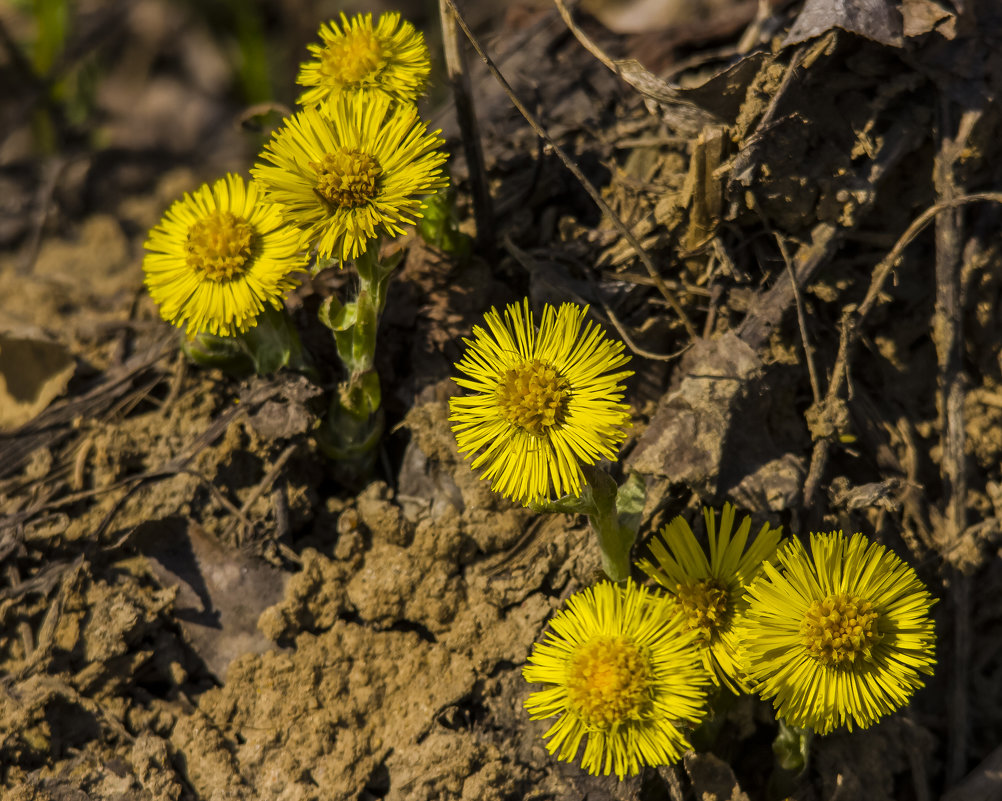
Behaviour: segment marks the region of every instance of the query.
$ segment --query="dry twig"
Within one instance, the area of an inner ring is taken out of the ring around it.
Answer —
[[[478,249],[489,262],[493,262],[496,255],[493,206],[474,107],[468,72],[466,68],[464,55],[459,43],[454,14],[444,0],[439,0],[439,8],[442,26],[443,44],[447,76],[452,90],[458,123],[471,183]]]
[[[673,129],[688,135],[696,135],[707,125],[721,124],[721,120],[707,110],[683,97],[676,86],[654,75],[635,59],[613,60],[575,23],[569,9],[562,0],[553,0],[565,24],[582,46],[618,77],[644,96],[649,108],[654,107],[659,113],[663,122]]]
[[[848,365],[862,329],[862,324],[879,300],[884,285],[896,267],[905,249],[936,217],[942,210],[980,202],[991,202],[1002,204],[1002,193],[973,193],[972,194],[945,200],[930,207],[916,218],[899,238],[887,256],[875,267],[866,296],[858,308],[847,307],[843,313],[839,348],[832,371],[832,376],[824,402],[832,402],[837,398],[848,375]],[[826,439],[816,441],[803,493],[805,509],[810,510],[814,505],[814,499],[821,482],[831,442]]]
[[[698,335],[676,296],[665,284],[646,251],[626,225],[602,197],[600,192],[587,178],[576,164],[553,139],[522,102],[473,34],[453,0],[444,0],[455,16],[457,22],[494,77],[502,87],[509,99],[533,129],[552,149],[622,236],[627,240],[645,267],[660,292],[677,316],[691,339]]]
[[[298,443],[292,443],[286,447],[269,470],[240,507],[238,519],[233,525],[238,526],[242,523],[244,528],[239,529],[238,544],[243,544],[246,533],[250,531],[250,524],[247,517],[252,506],[263,494],[267,492],[298,447]]]
[[[592,286],[603,310],[628,348],[637,355],[656,361],[668,361],[676,359],[688,349],[689,344],[672,354],[656,353],[645,349],[636,344],[621,322],[609,306],[602,299],[593,278],[589,275]],[[504,248],[513,258],[529,272],[533,272],[535,261],[531,256],[516,245],[509,234],[505,233],[502,240]]]
[[[939,545],[958,546],[965,536],[967,524],[967,486],[965,453],[963,347],[961,282],[962,256],[962,208],[957,206],[943,209],[936,215],[936,299],[933,329],[937,354],[940,394],[940,427],[943,449],[941,472],[946,496],[945,525]],[[970,588],[968,578],[958,570],[953,570],[954,640],[953,660],[954,674],[948,707],[948,749],[946,771],[949,784],[959,780],[965,770],[967,743],[967,669],[970,658]],[[983,112],[979,109],[970,109],[962,115],[956,127],[957,133],[952,138],[952,102],[944,95],[940,99],[939,144],[934,164],[934,184],[940,201],[949,202],[959,195],[953,167]]]

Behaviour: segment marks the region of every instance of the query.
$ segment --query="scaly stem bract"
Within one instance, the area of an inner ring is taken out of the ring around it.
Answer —
[[[360,285],[355,299],[343,304],[333,295],[325,301],[320,311],[320,319],[333,333],[338,353],[348,376],[336,388],[325,427],[320,436],[321,447],[330,458],[343,463],[344,471],[362,477],[371,470],[383,428],[380,381],[374,367],[378,324],[385,307],[390,277],[402,258],[402,254],[396,254],[383,260],[379,258],[379,242],[378,238],[355,262]]]

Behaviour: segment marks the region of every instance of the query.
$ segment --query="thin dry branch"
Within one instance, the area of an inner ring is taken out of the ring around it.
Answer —
[[[576,39],[597,59],[618,77],[646,98],[649,108],[656,108],[665,124],[678,131],[690,135],[698,134],[706,125],[719,124],[723,122],[709,111],[683,97],[677,86],[656,76],[635,59],[613,60],[575,23],[569,10],[562,0],[554,0],[561,17]]]
[[[688,343],[680,349],[672,353],[664,354],[652,352],[642,348],[635,343],[611,308],[606,303],[602,302],[602,306],[603,310],[627,346],[636,354],[649,359],[657,361],[671,361],[679,358],[691,347],[692,343]]]
[[[821,399],[820,385],[814,359],[814,351],[807,332],[806,319],[802,297],[791,257],[784,238],[781,234],[773,229],[766,216],[755,201],[755,208],[765,229],[772,235],[776,242],[784,261],[789,279],[798,320],[798,324],[812,391],[813,403],[818,403]]]
[[[775,234],[776,241],[784,260],[794,296],[800,334],[811,385],[814,402],[818,402],[820,398],[820,385],[814,361],[814,351],[808,335],[803,300],[796,279],[791,259],[782,236]]]
[[[942,201],[930,207],[916,218],[899,238],[891,250],[874,269],[869,288],[861,304],[855,309],[847,307],[843,313],[839,348],[832,371],[832,377],[826,395],[825,402],[833,402],[838,397],[848,376],[848,365],[861,332],[863,323],[880,298],[884,285],[896,267],[905,249],[936,217],[943,210],[980,202],[991,202],[1002,204],[1002,193],[987,192],[970,194]],[[811,510],[826,466],[831,442],[825,438],[815,443],[810,466],[803,492],[805,510]]]
[[[942,210],[936,217],[936,299],[933,330],[937,356],[940,393],[940,425],[942,448],[941,475],[946,496],[943,538],[948,546],[955,547],[964,539],[967,526],[967,487],[964,420],[965,378],[963,371],[963,304],[961,287],[963,220],[961,206]],[[967,667],[969,663],[971,642],[969,624],[969,582],[958,571],[954,571],[957,584],[954,594],[954,674],[948,707],[947,781],[952,783],[960,779],[965,770],[967,746]],[[955,137],[951,102],[944,94],[939,103],[938,147],[934,165],[934,183],[937,195],[942,201],[950,201],[959,195],[954,166],[982,114],[981,109],[970,109],[960,117]]]
[[[246,535],[249,531],[251,525],[248,521],[248,517],[251,507],[262,495],[270,490],[272,485],[298,447],[298,443],[292,443],[286,447],[266,474],[249,495],[240,508],[238,517],[233,526],[239,526],[243,524],[243,528],[238,528],[237,543],[242,545]]]
[[[569,10],[563,0],[553,0],[561,17],[568,28],[583,47],[605,66],[619,77],[623,77],[622,73],[615,62],[576,24]]]
[[[158,468],[125,478],[110,485],[67,494],[57,498],[51,498],[51,493],[27,509],[0,518],[0,532],[12,530],[45,513],[71,505],[76,502],[124,488],[125,492],[119,497],[92,534],[92,540],[97,541],[130,497],[148,483],[169,478],[179,473],[191,474],[207,485],[223,506],[246,525],[250,525],[241,511],[230,502],[208,478],[189,468],[190,464],[199,453],[217,439],[238,416],[249,414],[261,404],[274,397],[279,390],[272,386],[265,386],[248,392],[241,396],[241,403],[227,410],[198,435],[186,450]]]
[[[480,42],[474,35],[453,0],[444,0],[455,16],[457,22],[494,77],[498,81],[508,98],[537,134],[544,139],[558,157],[579,182],[600,209],[610,220],[619,233],[630,244],[645,267],[660,292],[679,319],[691,339],[695,339],[698,335],[676,296],[665,284],[649,255],[623,221],[605,201],[598,190],[587,178],[576,164],[554,140],[520,99],[488,55]]]
[[[597,297],[605,313],[623,341],[630,350],[637,355],[656,361],[672,361],[680,356],[691,346],[687,345],[674,353],[666,354],[656,353],[645,349],[636,344],[621,322],[609,306],[601,299],[599,290],[593,278],[589,275],[589,279]],[[503,248],[510,255],[530,273],[535,269],[535,261],[530,255],[516,246],[509,234],[505,233],[502,238]]]
[[[165,479],[180,473],[189,474],[203,482],[226,509],[248,528],[250,524],[243,514],[215,485],[211,480],[188,466],[199,453],[217,439],[237,417],[250,413],[261,404],[275,396],[279,390],[275,387],[267,386],[247,393],[246,397],[242,397],[240,405],[227,410],[201,433],[187,450],[169,461],[161,467],[126,479],[122,483],[128,483],[128,488],[105,516],[94,532],[93,539],[97,541],[130,497],[143,486],[150,482]]]
[[[796,281],[776,281],[771,288],[762,295],[737,328],[738,336],[757,351],[764,344],[795,299],[795,288],[808,286],[822,267],[833,255],[847,231],[831,222],[817,224],[812,230],[811,241],[801,246],[792,259]],[[883,176],[917,145],[920,133],[902,122],[893,126],[886,135],[882,147],[874,159],[859,172],[859,179],[873,189],[860,205],[856,219],[865,219],[865,212],[873,205],[877,196],[876,188]]]
[[[35,418],[13,432],[0,433],[0,447],[5,457],[0,463],[0,479],[13,475],[25,464],[32,451],[41,446],[52,448],[75,431],[73,421],[77,419],[85,420],[107,415],[109,409],[134,390],[134,382],[145,371],[151,368],[175,346],[175,336],[172,332],[151,345],[148,349],[131,357],[125,364],[107,371],[99,384],[82,396],[55,403]],[[0,526],[5,522],[0,517]]]
[[[482,255],[490,262],[494,261],[496,254],[493,202],[491,197],[466,63],[456,29],[455,16],[444,0],[439,0],[439,7],[447,75],[453,95],[457,119],[471,184],[478,247]]]

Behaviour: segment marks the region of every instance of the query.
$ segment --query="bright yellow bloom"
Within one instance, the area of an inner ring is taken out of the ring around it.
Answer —
[[[686,627],[695,632],[704,665],[716,683],[722,683],[734,692],[747,692],[748,687],[741,670],[739,630],[741,619],[746,606],[743,595],[747,586],[761,570],[763,563],[774,556],[780,541],[782,530],[765,524],[746,550],[752,518],[746,517],[732,537],[735,514],[734,506],[725,503],[717,530],[715,510],[703,508],[709,551],[709,560],[700,546],[687,522],[679,515],[660,531],[660,541],[655,537],[648,546],[657,565],[644,558],[637,565],[652,578],[674,595],[684,613]]]
[[[452,427],[461,453],[469,455],[484,449],[472,462],[473,469],[485,465],[484,478],[490,480],[493,489],[522,504],[545,500],[554,495],[579,495],[584,481],[580,463],[593,464],[602,458],[614,459],[631,423],[628,406],[622,402],[623,380],[633,372],[616,370],[630,361],[621,343],[608,339],[601,328],[590,323],[582,327],[587,309],[567,302],[558,309],[546,304],[537,331],[527,298],[522,304],[509,304],[503,319],[495,308],[485,316],[489,331],[475,325],[463,358],[454,366],[469,378],[455,378],[456,384],[476,394],[450,399]]]
[[[302,63],[296,82],[307,89],[297,101],[302,106],[316,105],[343,93],[367,93],[406,103],[414,103],[423,94],[430,70],[430,57],[422,35],[410,22],[402,21],[398,12],[383,13],[374,27],[371,13],[355,15],[350,21],[342,11],[340,28],[333,20],[322,25],[318,32],[323,44],[309,44],[309,49],[315,60]]]
[[[286,295],[301,282],[297,272],[305,268],[307,257],[302,251],[299,232],[284,225],[277,209],[265,201],[256,182],[245,183],[239,175],[230,174],[211,185],[206,184],[174,203],[148,235],[144,263],[145,283],[164,320],[184,329],[189,337],[204,332],[227,337],[251,328],[267,303],[281,309]]]
[[[301,228],[323,258],[334,256],[344,261],[358,257],[378,235],[394,236],[403,233],[402,226],[415,223],[423,214],[422,198],[447,187],[448,181],[441,171],[447,155],[439,149],[445,143],[435,134],[429,134],[413,105],[394,105],[385,97],[366,99],[355,96],[340,96],[322,109],[307,108],[287,119],[265,147],[262,157],[267,163],[256,165],[252,173],[266,188],[269,199],[281,205],[286,221]]]
[[[743,625],[749,674],[764,698],[772,698],[777,714],[789,724],[825,734],[840,726],[865,728],[907,703],[916,689],[924,684],[920,674],[932,674],[935,644],[934,626],[929,611],[934,601],[914,572],[891,551],[858,533],[847,539],[841,533],[811,534],[811,555],[794,539],[778,552],[778,566],[766,565],[764,572],[748,589],[750,604]]]
[[[583,769],[594,775],[615,773],[618,778],[637,774],[642,765],[662,765],[676,761],[689,746],[680,728],[696,726],[706,712],[706,685],[710,682],[694,649],[694,633],[685,629],[675,603],[629,581],[625,586],[604,582],[570,596],[565,607],[551,620],[544,642],[536,644],[522,673],[526,681],[550,685],[530,695],[524,704],[534,721],[559,716],[545,734],[547,750],[565,762],[574,760],[584,739]]]

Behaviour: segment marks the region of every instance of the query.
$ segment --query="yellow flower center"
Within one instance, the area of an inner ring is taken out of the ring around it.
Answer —
[[[821,664],[850,667],[861,661],[872,661],[872,648],[880,639],[878,628],[878,616],[869,602],[845,593],[828,595],[823,601],[813,601],[800,626],[801,641],[810,654]]]
[[[653,681],[652,669],[648,657],[634,641],[622,636],[599,636],[582,645],[571,658],[567,675],[568,705],[586,726],[607,731],[619,723],[640,718],[649,708],[652,698],[651,688]]]
[[[726,623],[728,612],[728,595],[726,587],[715,578],[709,578],[686,584],[679,583],[676,590],[678,602],[683,612],[687,629],[699,632],[698,639],[704,644],[710,641],[720,627]]]
[[[311,161],[310,166],[317,174],[316,192],[320,197],[334,208],[353,208],[363,205],[376,195],[378,188],[378,180],[382,172],[381,164],[372,156],[359,150],[342,150],[335,153],[327,153],[319,163]]]
[[[370,30],[345,31],[344,35],[329,43],[325,48],[321,58],[323,72],[334,80],[344,84],[355,84],[378,73],[387,63],[387,53],[380,39]]]
[[[186,264],[204,280],[221,282],[240,277],[245,273],[252,254],[253,229],[247,221],[229,211],[215,211],[190,226],[185,244]]]
[[[562,423],[566,414],[570,391],[569,382],[553,367],[538,360],[533,359],[508,370],[497,384],[497,403],[503,417],[511,423],[522,428],[534,436],[542,436],[547,428]]]

